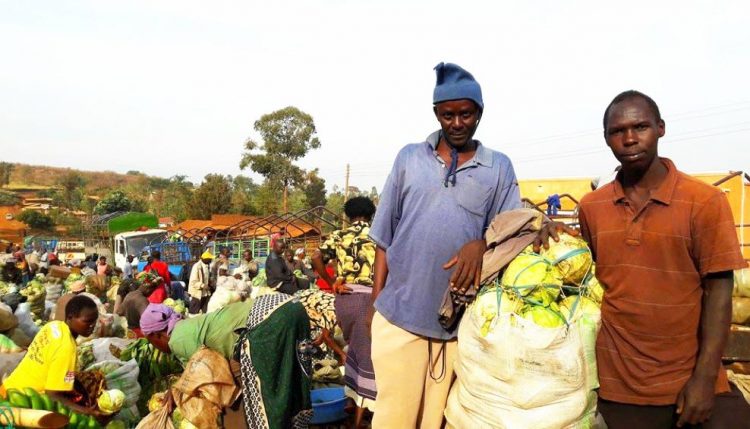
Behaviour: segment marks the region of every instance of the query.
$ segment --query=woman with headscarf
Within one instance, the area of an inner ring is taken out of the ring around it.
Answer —
[[[284,429],[294,427],[305,427],[312,415],[310,396],[312,365],[311,355],[322,342],[342,354],[329,335],[336,322],[332,296],[321,291],[307,290],[294,295],[275,293],[258,297],[248,319],[246,329],[240,337],[237,353],[241,367],[243,396],[246,424],[249,429]]]

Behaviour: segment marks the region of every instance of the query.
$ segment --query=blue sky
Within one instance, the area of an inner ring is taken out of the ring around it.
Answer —
[[[182,173],[199,182],[206,173],[238,174],[243,141],[254,134],[251,124],[263,114],[292,104],[314,116],[322,146],[300,162],[304,168],[319,167],[329,187],[343,185],[346,162],[352,165],[351,185],[381,188],[397,151],[405,144],[420,141],[438,126],[430,109],[435,65],[442,60],[458,63],[473,73],[483,87],[486,109],[477,137],[486,145],[510,155],[519,178],[600,175],[616,166],[601,137],[601,115],[609,100],[620,91],[633,88],[650,94],[659,104],[668,126],[659,150],[687,172],[750,170],[750,84],[749,26],[743,22],[750,13],[748,2],[649,1],[611,2],[589,1],[464,2],[446,1],[174,1],[0,1],[0,156],[2,160],[97,170],[135,170],[166,177]]]

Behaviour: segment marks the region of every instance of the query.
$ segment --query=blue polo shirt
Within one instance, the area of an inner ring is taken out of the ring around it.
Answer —
[[[415,334],[438,339],[454,339],[457,333],[447,331],[438,323],[438,312],[452,272],[441,267],[452,258],[465,243],[482,238],[487,227],[497,213],[521,207],[518,184],[511,162],[506,155],[486,148],[479,143],[474,157],[458,168],[456,184],[444,186],[447,167],[435,150],[440,132],[434,132],[422,143],[408,145],[399,152],[384,187],[369,235],[377,245],[385,249],[389,271],[385,286],[374,303],[377,311],[391,323]]]

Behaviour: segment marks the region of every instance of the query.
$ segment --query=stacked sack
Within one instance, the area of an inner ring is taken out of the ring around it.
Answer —
[[[734,271],[734,285],[732,301],[732,323],[743,325],[750,326],[750,268]]]
[[[476,300],[468,309],[459,326],[458,356],[455,365],[457,379],[450,393],[445,414],[450,427],[516,428],[586,428],[594,426],[598,383],[595,355],[595,343],[600,323],[600,306],[604,290],[597,280],[590,250],[582,239],[563,234],[558,242],[550,241],[550,248],[537,254],[529,246],[509,264],[500,279],[483,286]]]
[[[20,294],[27,298],[26,302],[30,304],[30,309],[34,323],[38,326],[44,323],[45,313],[46,287],[44,286],[45,276],[41,274],[37,274],[32,280],[27,283],[26,287],[20,290]]]

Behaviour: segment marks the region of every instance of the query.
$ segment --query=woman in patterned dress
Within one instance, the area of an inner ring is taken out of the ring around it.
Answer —
[[[246,329],[237,343],[235,354],[240,363],[243,399],[246,423],[249,429],[286,429],[292,427],[305,427],[312,416],[312,408],[310,400],[311,374],[310,361],[304,360],[304,349],[322,343],[333,344],[329,334],[336,322],[332,295],[316,290],[306,290],[293,295],[275,293],[258,297],[255,302],[248,318]]]

